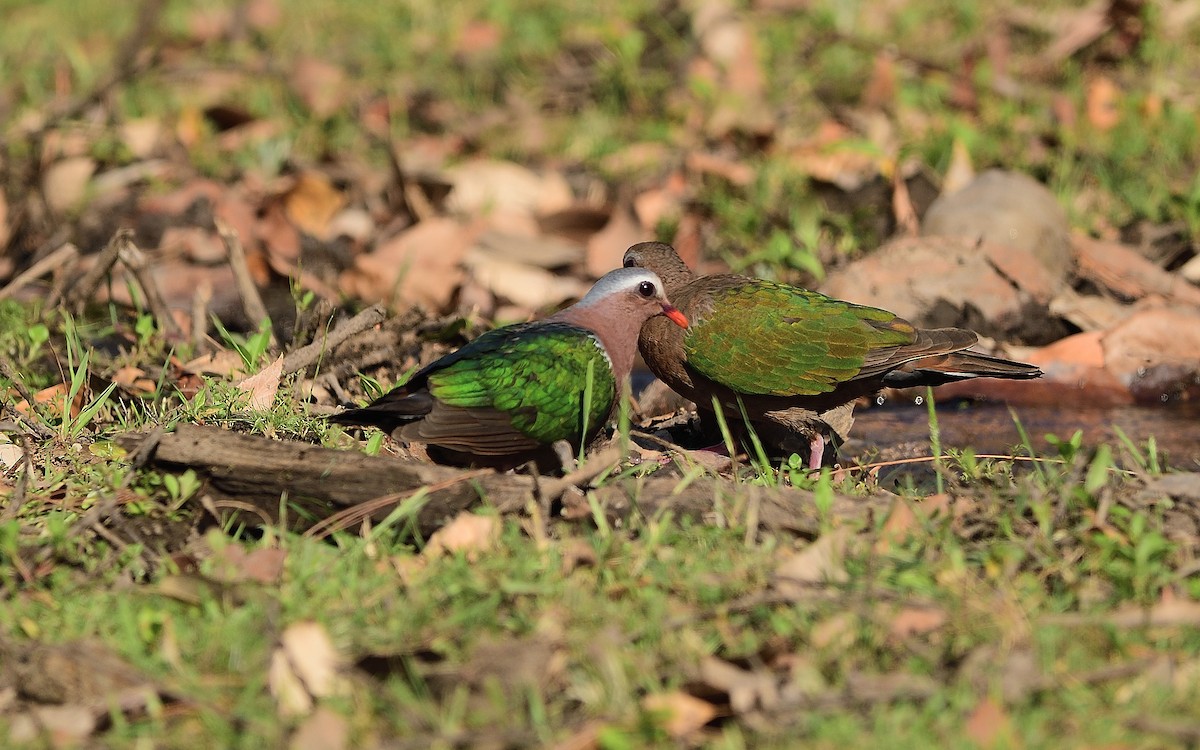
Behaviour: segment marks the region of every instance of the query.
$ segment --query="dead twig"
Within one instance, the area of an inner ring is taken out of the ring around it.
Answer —
[[[133,275],[142,290],[148,305],[158,324],[158,329],[175,337],[183,337],[183,331],[169,309],[154,278],[150,275],[144,253],[133,242],[133,232],[129,229],[118,230],[114,238],[117,244],[119,259]]]
[[[214,219],[216,228],[228,252],[228,260],[234,275],[246,315],[253,325],[261,325],[263,321],[270,319],[262,298],[250,272],[244,248],[236,231],[219,219]],[[279,344],[271,330],[270,341],[272,348]]]
[[[1200,744],[1200,722],[1181,719],[1170,719],[1148,716],[1137,716],[1125,721],[1126,726],[1136,731],[1168,736],[1177,741],[1192,746]]]
[[[282,371],[285,375],[300,371],[319,359],[325,353],[332,350],[349,338],[382,322],[386,316],[383,305],[373,305],[340,324],[332,331],[311,343],[292,352],[285,357]]]
[[[123,230],[119,230],[111,239],[95,260],[92,266],[70,295],[74,302],[74,308],[77,315],[82,313],[88,301],[93,297],[105,276],[109,274],[119,257],[120,249],[120,240]]]
[[[51,253],[35,263],[16,277],[0,291],[0,300],[10,297],[33,281],[48,273],[59,269],[69,264],[77,258],[79,254],[78,247],[67,241]]]

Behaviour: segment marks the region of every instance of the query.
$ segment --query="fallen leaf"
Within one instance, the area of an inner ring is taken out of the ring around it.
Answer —
[[[533,215],[549,213],[564,209],[572,204],[573,196],[569,185],[561,174],[553,171],[541,174],[512,162],[486,160],[481,159],[462,163],[448,170],[446,176],[453,187],[447,201],[447,207],[453,212],[472,217],[494,211],[513,211]]]
[[[128,392],[137,395],[148,395],[154,393],[157,389],[157,383],[152,379],[148,377],[146,372],[140,368],[131,366],[126,366],[116,370],[111,380]]]
[[[717,709],[713,704],[681,691],[674,691],[666,693],[648,694],[642,700],[642,706],[645,711],[659,715],[656,719],[656,723],[665,730],[670,737],[678,740],[697,731],[718,715]]]
[[[348,88],[344,73],[341,68],[327,60],[313,57],[302,57],[295,64],[290,75],[290,85],[307,108],[318,118],[328,118],[343,108],[347,96]]]
[[[14,443],[6,442],[0,442],[0,474],[4,474],[18,463],[23,460],[24,454],[24,450],[21,446]]]
[[[1086,115],[1090,124],[1100,131],[1110,130],[1118,124],[1121,118],[1120,109],[1121,92],[1115,83],[1109,78],[1105,76],[1096,76],[1089,81],[1086,91]]]
[[[943,627],[947,621],[947,616],[944,611],[930,607],[905,607],[895,614],[888,625],[889,636],[901,642],[914,636],[923,635],[933,632]]]
[[[886,49],[876,54],[873,64],[871,73],[864,87],[861,100],[863,106],[870,109],[880,109],[889,107],[895,102],[897,89],[896,74],[896,55],[894,51]]]
[[[893,502],[886,521],[880,531],[874,548],[877,553],[886,554],[905,543],[920,526],[917,521],[917,516],[908,500],[898,496]]]
[[[443,310],[449,305],[454,291],[464,280],[462,262],[477,233],[475,229],[466,227],[449,218],[436,218],[423,221],[378,244],[373,250],[356,258],[354,267],[342,274],[340,283],[343,291],[369,302],[386,301],[401,309],[419,305],[436,310]]]
[[[292,736],[288,746],[290,750],[341,750],[349,746],[349,724],[343,716],[322,705],[303,721]]]
[[[819,650],[827,650],[842,651],[851,647],[854,643],[857,637],[858,617],[851,612],[841,612],[832,615],[815,624],[810,631],[809,640],[813,647]]]
[[[159,244],[159,251],[165,255],[183,255],[195,263],[211,265],[223,262],[227,257],[227,250],[220,238],[212,231],[200,227],[188,226],[169,227],[164,231]]]
[[[1158,266],[1143,256],[1135,249],[1119,243],[1095,239],[1076,232],[1072,237],[1072,245],[1076,260],[1078,276],[1095,283],[1127,300],[1136,300],[1152,294],[1162,295],[1184,305],[1200,307],[1200,289]]]
[[[249,27],[260,31],[267,30],[279,25],[283,18],[283,11],[279,0],[248,0],[242,5],[245,21]]]
[[[975,707],[966,721],[965,730],[968,737],[982,748],[1005,747],[1014,747],[1014,737],[1011,722],[1003,707],[991,698],[985,698]]]
[[[286,550],[272,547],[263,547],[248,552],[244,546],[236,543],[226,543],[213,554],[213,576],[219,580],[230,583],[236,582],[249,581],[265,584],[277,583],[281,578],[287,555]]]
[[[244,375],[245,362],[239,353],[232,349],[220,349],[214,352],[197,357],[179,366],[181,372],[199,375],[214,375],[227,379],[232,379]]]
[[[528,264],[504,260],[482,250],[473,248],[467,255],[464,262],[474,280],[491,294],[514,303],[529,313],[535,313],[581,297],[587,292],[588,285],[575,276],[554,273]]]
[[[283,197],[286,215],[299,229],[314,237],[321,239],[328,239],[330,222],[346,203],[346,199],[343,193],[335,188],[329,179],[322,173],[309,170],[299,173],[292,187]]]
[[[753,181],[755,173],[752,167],[748,164],[706,152],[693,151],[688,153],[685,163],[688,169],[702,175],[713,175],[726,180],[736,186],[747,186]]]
[[[259,372],[236,383],[237,387],[243,392],[249,394],[248,407],[253,411],[265,411],[271,408],[278,390],[282,373],[284,357],[282,353],[269,365]]]
[[[79,206],[87,193],[88,184],[97,169],[97,162],[89,156],[75,156],[59,160],[46,169],[42,178],[42,190],[48,207],[57,214],[63,214]]]
[[[281,716],[295,716],[308,714],[315,705],[315,700],[343,692],[344,681],[340,674],[342,661],[323,627],[318,623],[307,621],[292,624],[285,629],[280,638],[280,646],[273,651],[268,677],[269,686]]]
[[[642,241],[652,239],[651,235],[637,220],[629,206],[620,205],[613,212],[610,220],[605,227],[588,240],[586,251],[586,270],[590,276],[597,278],[621,266],[624,253],[628,247]]]
[[[758,708],[769,709],[778,704],[780,699],[778,686],[775,677],[765,670],[753,672],[745,670],[729,662],[714,656],[708,656],[702,660],[699,669],[699,679],[705,685],[723,692],[729,696],[729,702],[735,714],[742,714]]]
[[[824,534],[801,551],[786,558],[775,570],[774,587],[787,598],[803,598],[811,586],[845,582],[849,577],[843,565],[843,560],[851,540],[851,530],[847,527],[842,527]]]
[[[489,550],[494,544],[499,534],[500,526],[496,517],[481,515],[469,512],[462,512],[446,525],[432,534],[423,552],[425,556],[434,557],[447,553],[464,552],[469,559],[473,559],[480,552]]]

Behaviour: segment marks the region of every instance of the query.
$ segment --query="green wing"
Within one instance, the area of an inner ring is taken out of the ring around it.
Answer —
[[[916,334],[912,326],[889,312],[836,300],[815,292],[762,280],[712,290],[712,306],[694,319],[683,341],[689,365],[705,377],[742,393],[775,396],[813,395],[833,391],[838,384],[853,379],[863,368],[873,350],[901,346],[912,342]]]
[[[605,420],[614,402],[616,386],[608,359],[596,337],[590,332],[571,325],[536,323],[501,328],[484,334],[440,363],[440,367],[426,375],[430,394],[447,405],[461,408],[490,409],[510,414],[512,425],[518,432],[547,445],[559,439],[578,440],[583,430],[584,403],[588,401],[586,429],[590,434]]]

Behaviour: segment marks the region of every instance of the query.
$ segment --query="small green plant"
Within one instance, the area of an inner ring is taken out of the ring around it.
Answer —
[[[257,332],[248,336],[244,336],[228,331],[219,318],[214,315],[212,319],[215,326],[225,343],[236,351],[243,361],[247,372],[257,371],[262,365],[270,347],[272,329],[270,320],[265,319],[261,321]]]

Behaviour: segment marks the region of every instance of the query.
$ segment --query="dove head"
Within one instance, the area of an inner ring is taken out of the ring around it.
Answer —
[[[687,318],[669,302],[662,280],[654,272],[640,268],[624,268],[605,273],[575,306],[585,313],[598,314],[610,319],[626,318],[637,327],[646,320],[657,315],[663,315],[677,325],[686,328],[688,324]]]
[[[626,269],[639,268],[653,272],[661,279],[668,296],[677,293],[695,279],[695,275],[685,264],[671,245],[658,242],[643,242],[631,246],[624,254],[623,265]]]

